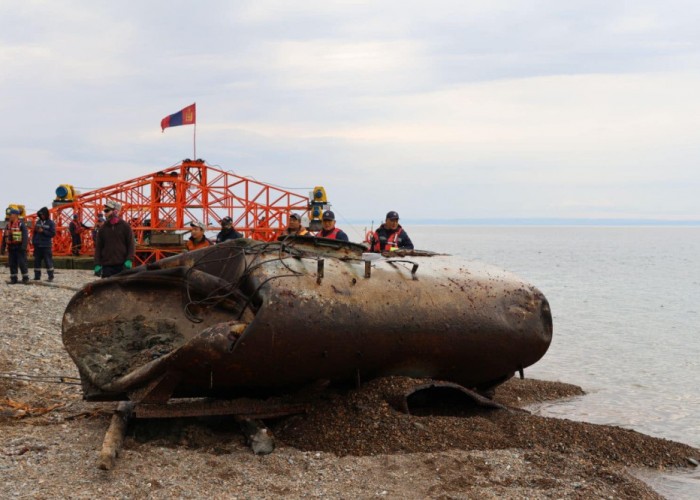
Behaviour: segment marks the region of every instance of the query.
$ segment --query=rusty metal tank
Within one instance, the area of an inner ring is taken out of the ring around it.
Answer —
[[[72,298],[63,316],[63,344],[79,369],[85,397],[90,400],[128,399],[140,391],[155,391],[163,402],[172,397],[205,397],[228,398],[277,394],[322,381],[359,383],[376,377],[394,375],[433,378],[480,390],[491,389],[542,358],[552,339],[552,320],[548,301],[538,289],[508,272],[487,265],[423,251],[393,252],[390,257],[364,253],[364,246],[312,237],[291,237],[271,244],[242,239],[175,256],[88,284]]]

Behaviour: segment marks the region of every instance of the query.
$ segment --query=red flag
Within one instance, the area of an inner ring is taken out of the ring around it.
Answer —
[[[161,120],[161,126],[163,132],[165,128],[184,125],[196,124],[196,102],[174,114],[167,116]]]

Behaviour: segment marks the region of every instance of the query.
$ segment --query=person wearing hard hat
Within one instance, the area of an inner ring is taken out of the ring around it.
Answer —
[[[238,233],[233,227],[233,223],[232,218],[227,216],[221,219],[221,224],[222,230],[217,234],[216,241],[217,244],[229,240],[237,239],[242,237],[242,234]]]
[[[56,233],[55,224],[49,217],[49,211],[47,207],[42,207],[37,213],[37,219],[34,226],[32,239],[32,243],[34,250],[34,280],[41,280],[41,269],[42,261],[45,262],[49,282],[54,280],[54,265],[52,251],[52,247],[53,239]]]
[[[206,227],[203,223],[195,220],[195,221],[190,222],[189,227],[190,225],[191,236],[186,243],[187,251],[190,251],[211,246],[212,242],[207,239],[205,235]]]
[[[132,267],[135,254],[135,244],[133,231],[130,225],[120,217],[121,206],[117,201],[107,200],[103,210],[106,223],[96,232],[95,257],[95,274],[104,278],[117,274]]]
[[[309,235],[309,231],[301,225],[302,216],[298,214],[292,213],[289,218],[288,226],[283,233],[283,237],[291,235],[300,236]]]
[[[8,218],[3,235],[2,242],[0,248],[0,253],[4,255],[7,250],[9,254],[8,261],[10,269],[10,284],[18,284],[18,267],[22,274],[22,284],[29,284],[29,279],[26,252],[29,240],[26,226],[20,218],[20,210],[11,207],[7,212]]]
[[[399,223],[399,214],[395,211],[389,211],[386,216],[385,221],[373,234],[369,242],[371,252],[380,253],[398,250],[413,250],[414,246],[408,235]]]
[[[329,210],[322,213],[322,230],[317,233],[315,236],[330,239],[334,239],[340,241],[349,241],[347,234],[343,231],[335,227],[335,214]]]

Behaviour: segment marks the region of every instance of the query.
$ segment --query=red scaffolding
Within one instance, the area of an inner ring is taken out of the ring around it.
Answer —
[[[213,233],[220,229],[220,220],[226,216],[231,217],[235,229],[246,237],[267,241],[274,240],[286,228],[291,211],[305,213],[309,208],[309,198],[296,193],[234,174],[205,164],[202,160],[184,160],[181,164],[157,172],[78,195],[68,201],[56,201],[50,211],[57,230],[53,245],[54,256],[71,256],[71,238],[68,227],[74,215],[78,215],[78,221],[89,228],[93,228],[107,200],[114,200],[122,205],[121,217],[132,225],[137,245],[136,263],[144,264],[181,251],[177,243],[161,244],[170,236],[176,240],[186,233],[192,220],[202,221]],[[92,231],[86,230],[81,235],[82,240],[81,255],[92,256],[94,251]],[[26,217],[29,227],[33,227],[37,216],[33,214]]]

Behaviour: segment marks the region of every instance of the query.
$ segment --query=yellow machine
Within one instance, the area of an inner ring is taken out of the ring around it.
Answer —
[[[310,202],[309,219],[310,217],[308,231],[316,232],[322,230],[322,215],[325,210],[329,210],[331,205],[328,201],[325,189],[321,186],[316,186],[310,194],[309,197]]]
[[[7,208],[6,209],[6,217],[10,215],[10,210],[14,209],[19,210],[20,214],[19,215],[20,218],[25,218],[26,215],[25,206],[20,204],[9,204]]]
[[[58,204],[73,202],[80,192],[75,189],[72,185],[65,184],[61,184],[55,189],[56,197],[52,204],[55,206]]]

